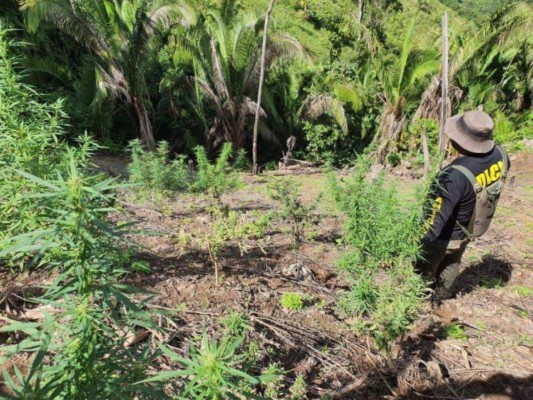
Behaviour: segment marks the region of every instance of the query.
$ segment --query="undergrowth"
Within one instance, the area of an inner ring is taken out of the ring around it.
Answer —
[[[224,143],[220,153],[214,162],[210,161],[204,147],[199,146],[195,149],[196,171],[188,167],[185,156],[181,156],[171,161],[169,157],[169,145],[165,142],[160,142],[156,151],[152,152],[145,150],[140,140],[133,140],[129,146],[131,161],[128,167],[130,182],[136,186],[141,197],[152,196],[157,200],[172,196],[175,192],[188,191],[207,194],[215,200],[219,200],[221,195],[237,188],[242,185],[238,178],[236,171],[245,164],[245,156],[243,152],[239,152],[233,164],[231,162],[233,152],[231,143]]]
[[[204,329],[201,337],[191,343],[187,356],[178,355],[169,347],[163,344],[158,345],[164,356],[182,369],[162,372],[141,382],[146,383],[154,382],[169,383],[173,388],[172,392],[179,393],[178,398],[183,399],[268,399],[259,395],[259,391],[263,386],[267,391],[275,381],[279,381],[283,373],[280,369],[271,368],[256,374],[253,370],[257,360],[255,352],[249,350],[253,343],[248,342],[247,335],[250,328],[244,314],[233,313],[221,321],[226,328],[226,333],[218,340],[209,337]]]
[[[283,223],[289,227],[291,235],[293,247],[297,247],[305,235],[305,231],[311,226],[320,223],[320,215],[316,213],[317,207],[322,198],[322,193],[309,205],[304,205],[300,198],[300,194],[299,190],[302,185],[293,179],[275,179],[268,183],[267,187],[269,196],[271,199],[277,202],[279,206],[276,213],[278,217]]]
[[[329,177],[331,191],[336,202],[347,218],[344,227],[344,250],[338,265],[352,283],[350,289],[342,294],[339,301],[339,308],[344,315],[353,317],[354,327],[358,332],[372,337],[379,348],[389,354],[391,344],[406,332],[421,306],[425,288],[423,281],[413,270],[413,266],[420,254],[419,241],[422,235],[422,222],[425,195],[420,191],[416,196],[416,200],[406,203],[394,185],[386,182],[383,173],[373,183],[368,178],[371,162],[363,157],[357,163],[353,176],[341,182],[331,173]]]
[[[23,83],[7,53],[9,45],[0,26],[0,266],[16,266],[24,270],[45,269],[54,281],[42,287],[45,293],[27,302],[43,315],[30,322],[12,313],[3,318],[0,335],[8,337],[0,352],[0,366],[14,360],[28,360],[28,371],[21,370],[16,362],[2,371],[2,397],[13,399],[118,399],[163,399],[167,398],[198,399],[204,394],[209,398],[235,398],[245,396],[256,398],[263,385],[280,375],[252,373],[252,353],[242,318],[231,317],[226,335],[220,340],[210,339],[205,332],[185,357],[175,355],[165,343],[158,343],[157,339],[164,329],[152,322],[160,315],[147,306],[150,294],[122,282],[131,268],[147,271],[147,266],[141,263],[130,265],[129,252],[131,233],[129,224],[110,224],[110,214],[114,213],[117,191],[125,187],[110,179],[90,173],[89,160],[96,147],[85,135],[75,147],[61,140],[66,121],[61,102],[44,104],[33,89]],[[149,376],[148,371],[160,368],[162,353],[175,360],[182,368],[178,374],[182,379],[177,391],[170,394],[164,390],[170,375]],[[165,187],[169,173],[166,167],[158,171],[151,184]],[[166,160],[166,147],[162,144],[157,153],[150,155],[152,166]],[[245,235],[258,235],[255,225]]]

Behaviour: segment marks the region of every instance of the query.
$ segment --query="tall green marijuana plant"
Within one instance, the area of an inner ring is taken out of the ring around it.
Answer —
[[[43,227],[4,239],[0,258],[32,253],[33,258],[56,273],[54,282],[46,288],[44,295],[34,301],[42,307],[45,319],[37,322],[13,322],[1,328],[0,332],[21,332],[23,339],[15,344],[4,346],[1,363],[17,353],[26,352],[35,354],[29,373],[25,377],[15,366],[15,378],[4,372],[4,380],[16,398],[82,399],[97,398],[131,399],[137,393],[148,390],[149,386],[131,388],[130,384],[142,378],[150,356],[149,347],[131,345],[128,341],[138,327],[155,329],[147,313],[129,297],[135,291],[118,281],[127,272],[121,265],[120,252],[117,241],[123,232],[107,224],[107,216],[113,210],[114,192],[117,188],[113,180],[86,176],[79,171],[71,154],[68,174],[64,176],[58,172],[56,179],[43,179],[22,171],[16,171],[20,176],[36,184],[41,189],[31,195],[36,207],[43,215]],[[61,254],[49,258],[48,254]]]
[[[372,182],[369,178],[369,159],[361,158],[352,177],[344,182],[340,183],[334,175],[330,175],[330,184],[333,195],[339,207],[346,216],[344,231],[345,248],[338,267],[346,273],[351,282],[351,289],[342,295],[339,305],[344,314],[357,317],[356,327],[363,333],[368,334],[374,338],[378,347],[388,352],[393,341],[402,335],[409,327],[422,303],[425,285],[422,280],[413,270],[413,265],[420,255],[419,241],[423,232],[424,193],[418,193],[415,201],[406,205],[396,187],[387,183],[383,173]]]

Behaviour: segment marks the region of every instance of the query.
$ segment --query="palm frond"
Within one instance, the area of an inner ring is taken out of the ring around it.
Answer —
[[[220,60],[214,38],[211,38],[210,46],[211,48],[211,55],[212,65],[214,77],[214,81],[215,89],[219,96],[226,99],[230,97],[224,74]]]
[[[344,134],[348,135],[348,123],[342,102],[329,95],[322,94],[320,95],[312,95],[307,98],[300,111],[306,119],[314,120],[326,114],[330,115],[334,118],[341,128]]]
[[[333,90],[336,98],[342,102],[349,104],[354,112],[358,112],[362,110],[363,107],[366,102],[365,94],[361,89],[349,84],[338,84],[334,86]]]
[[[75,37],[77,41],[84,44],[88,49],[96,53],[102,53],[106,51],[107,47],[105,40],[89,18],[84,18],[78,14],[71,3],[67,0],[22,0],[20,4],[21,10],[25,13],[26,23],[30,32],[36,32],[39,26],[42,21],[48,21]]]
[[[408,29],[405,35],[402,47],[402,49],[398,66],[398,80],[396,85],[397,89],[402,87],[407,64],[414,44],[414,38],[415,28],[418,16],[418,14],[415,14],[411,21]]]

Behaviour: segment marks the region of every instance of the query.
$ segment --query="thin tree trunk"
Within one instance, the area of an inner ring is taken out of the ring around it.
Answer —
[[[147,147],[150,151],[154,151],[156,149],[156,145],[155,140],[153,135],[152,126],[145,106],[143,100],[139,101],[136,97],[133,97],[132,102],[133,107],[138,120],[139,126],[139,133],[142,139],[145,143]]]
[[[259,124],[261,105],[262,94],[263,88],[265,71],[266,55],[266,49],[268,37],[268,31],[271,13],[276,2],[276,0],[271,0],[270,4],[265,17],[265,23],[263,37],[261,60],[259,83],[257,104],[255,116],[253,136],[253,173],[258,174],[257,153],[257,145]]]
[[[448,81],[449,77],[448,73],[449,67],[449,56],[448,33],[448,16],[446,11],[444,14],[442,23],[443,27],[443,48],[442,81],[441,88],[442,92],[441,109],[441,122],[439,140],[439,150],[441,155],[444,155],[448,141],[444,129],[448,113]]]
[[[364,10],[364,1],[366,0],[358,0],[358,23],[361,24],[362,22]]]
[[[422,133],[422,142],[424,161],[424,176],[428,178],[430,171],[430,159],[428,146],[428,142],[427,135],[425,130],[423,130]]]

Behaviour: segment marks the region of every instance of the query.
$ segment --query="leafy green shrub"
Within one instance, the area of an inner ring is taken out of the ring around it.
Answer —
[[[421,304],[425,286],[421,278],[413,270],[413,266],[420,254],[419,241],[422,236],[423,227],[421,223],[424,209],[425,194],[417,194],[417,201],[407,205],[393,185],[386,186],[384,173],[371,184],[368,177],[370,163],[365,157],[358,161],[353,177],[341,183],[332,173],[329,177],[331,191],[340,209],[346,216],[344,231],[344,242],[346,246],[338,265],[346,273],[351,282],[350,290],[342,294],[339,303],[340,311],[346,315],[357,317],[359,330],[373,337],[379,348],[389,351],[391,343],[408,329]]]
[[[72,155],[68,175],[62,176],[58,171],[56,180],[46,180],[19,170],[19,175],[37,185],[40,190],[32,194],[33,206],[42,213],[43,227],[4,239],[0,257],[33,254],[33,261],[41,263],[46,260],[46,267],[57,272],[55,280],[47,289],[43,296],[35,301],[45,307],[45,319],[37,322],[12,322],[1,328],[0,332],[22,332],[24,340],[3,349],[3,358],[8,358],[20,352],[36,353],[29,374],[25,376],[15,369],[16,378],[7,377],[6,381],[12,392],[20,398],[103,398],[130,399],[143,390],[158,391],[150,384],[132,389],[130,385],[142,379],[147,365],[151,363],[149,347],[136,346],[128,342],[139,326],[157,329],[141,306],[136,304],[131,297],[136,291],[118,282],[127,271],[119,264],[121,259],[119,241],[123,231],[106,223],[114,201],[114,194],[117,188],[112,179],[86,176],[79,172]],[[50,253],[60,253],[57,258],[46,257]]]
[[[245,149],[240,149],[237,153],[236,157],[233,163],[232,168],[234,171],[246,172],[251,170],[252,168],[250,160],[249,160]]]
[[[160,349],[172,361],[182,366],[184,369],[176,371],[164,371],[142,382],[164,382],[178,378],[183,386],[178,390],[182,399],[192,399],[260,398],[255,392],[255,388],[276,380],[280,376],[275,373],[255,375],[244,367],[246,363],[245,336],[224,336],[220,341],[210,338],[204,330],[199,346],[192,345],[187,357],[180,357],[166,346],[160,344]]]
[[[320,220],[320,216],[315,213],[318,205],[322,198],[320,194],[311,205],[305,206],[300,199],[299,189],[302,185],[293,179],[274,179],[267,186],[270,198],[278,202],[279,204],[277,215],[282,221],[290,226],[292,241],[294,246],[298,245],[304,236],[305,231],[311,224],[317,224]]]
[[[330,163],[335,163],[345,161],[344,157],[339,157],[339,141],[345,136],[341,129],[336,127],[319,124],[315,124],[304,120],[303,129],[307,143],[306,152],[309,159],[317,161],[322,161]]]
[[[63,101],[59,100],[54,103],[45,103],[31,87],[24,83],[22,77],[17,71],[21,68],[16,58],[11,58],[10,49],[17,44],[6,39],[7,32],[0,26],[0,240],[36,229],[45,227],[42,210],[34,206],[33,194],[38,191],[39,186],[35,181],[29,180],[16,172],[22,170],[44,179],[55,177],[58,170],[63,173],[69,168],[70,160],[75,160],[75,164],[79,166],[86,165],[92,153],[98,146],[87,136],[81,136],[78,140],[79,146],[70,148],[62,138],[65,132],[64,127],[67,123]],[[12,266],[17,262],[23,268],[27,259],[21,252],[18,259],[4,259],[5,264]]]
[[[139,139],[131,141],[129,147],[131,158],[131,162],[128,167],[130,182],[138,185],[142,188],[150,191],[155,194],[161,195],[166,193],[188,189],[190,182],[190,175],[184,157],[179,157],[171,162],[168,158],[169,148],[167,142],[160,142],[155,152],[146,151]]]
[[[230,159],[231,159],[233,152],[231,143],[225,143],[222,148],[221,152],[214,164],[210,163],[204,147],[199,146],[195,149],[195,153],[198,171],[197,171],[194,182],[192,186],[193,191],[207,193],[215,199],[219,199],[222,194],[240,187],[241,183],[235,173],[231,171]]]
[[[284,293],[281,297],[280,303],[282,307],[290,311],[300,311],[302,310],[304,306],[304,302],[303,297],[301,294],[295,293]]]

